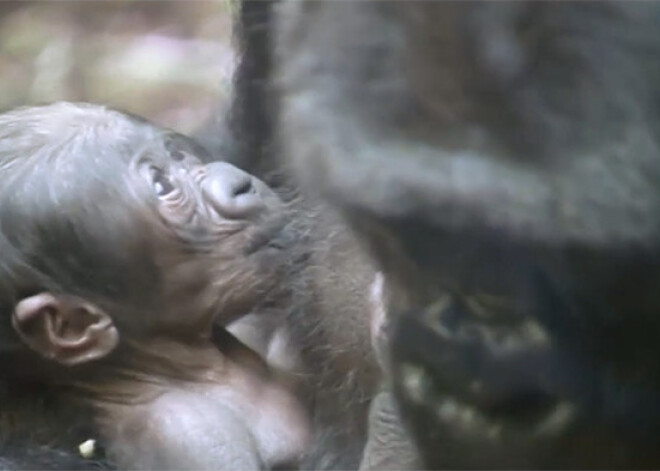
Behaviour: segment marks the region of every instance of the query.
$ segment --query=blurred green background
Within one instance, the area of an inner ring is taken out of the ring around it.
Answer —
[[[231,46],[231,2],[227,0],[179,0],[31,1],[0,1],[0,110],[22,105],[64,100],[103,103],[144,116],[158,123],[185,133],[196,129],[227,99],[234,58]]]

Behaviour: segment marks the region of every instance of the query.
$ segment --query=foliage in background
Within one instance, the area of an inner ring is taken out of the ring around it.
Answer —
[[[233,0],[186,1],[143,1],[115,0],[111,1],[40,1],[0,2],[0,110],[21,105],[64,100],[103,103],[145,116],[161,124],[185,132],[197,129],[227,96],[234,59],[231,48],[231,15],[235,5]]]

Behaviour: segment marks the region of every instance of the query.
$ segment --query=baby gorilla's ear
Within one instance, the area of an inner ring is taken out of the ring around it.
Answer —
[[[12,318],[12,325],[23,341],[33,350],[47,358],[68,366],[76,365],[104,357],[118,345],[119,334],[109,315],[95,306],[79,298],[55,295],[45,292],[21,300],[16,306]]]

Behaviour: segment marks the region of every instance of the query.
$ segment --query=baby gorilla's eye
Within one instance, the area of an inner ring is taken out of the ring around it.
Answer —
[[[173,160],[178,161],[183,161],[185,158],[185,154],[182,152],[178,150],[172,150],[170,154],[170,156]]]
[[[171,193],[175,190],[174,186],[167,175],[162,170],[158,169],[154,169],[152,176],[153,187],[154,191],[158,197],[163,197]]]

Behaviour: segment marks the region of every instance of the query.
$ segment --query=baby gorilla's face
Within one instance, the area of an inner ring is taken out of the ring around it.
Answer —
[[[148,204],[156,209],[158,225],[162,230],[164,247],[155,253],[163,274],[164,302],[158,317],[166,326],[205,331],[212,320],[225,325],[276,294],[279,283],[289,262],[295,241],[284,206],[272,190],[260,180],[227,163],[221,162],[202,164],[199,155],[202,151],[189,139],[177,134],[164,132],[161,143],[137,154],[130,164],[130,171]]]
[[[228,164],[219,162],[203,165],[199,158],[203,151],[189,139],[141,119],[95,105],[62,103],[39,107],[31,107],[0,114],[0,239],[3,259],[0,267],[17,279],[11,298],[3,302],[16,304],[13,321],[15,330],[32,349],[68,365],[102,357],[114,348],[119,339],[165,336],[185,341],[210,335],[212,321],[225,324],[265,303],[274,302],[287,284],[281,282],[300,249],[281,201],[264,183]]]

